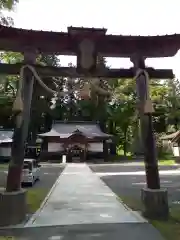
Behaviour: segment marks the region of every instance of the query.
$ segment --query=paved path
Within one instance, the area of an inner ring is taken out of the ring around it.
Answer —
[[[68,164],[64,171],[60,176],[58,181],[53,191],[48,200],[44,206],[42,210],[35,218],[31,219],[27,224],[28,227],[37,226],[50,226],[65,225],[82,224],[105,223],[111,223],[144,222],[145,220],[136,213],[128,209],[123,205],[119,201],[114,193],[110,189],[110,188],[101,181],[99,177],[94,174],[86,164]]]
[[[129,240],[163,240],[158,231],[151,226],[148,222],[137,213],[130,210],[119,201],[116,196],[104,182],[94,173],[90,169],[86,164],[68,164],[56,183],[47,201],[39,212],[32,217],[23,229],[4,230],[0,232],[0,236],[17,236],[17,239],[28,240],[36,239],[43,240],[92,240],[107,240],[111,239],[116,240],[124,239]]]

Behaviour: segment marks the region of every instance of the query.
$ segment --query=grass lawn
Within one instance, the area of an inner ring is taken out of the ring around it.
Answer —
[[[8,165],[10,164],[7,163],[0,163],[0,170],[3,169],[8,169]]]
[[[45,198],[48,193],[49,189],[35,188],[29,189],[28,187],[27,192],[27,199],[28,213],[31,214],[37,211],[39,208],[42,202]]]
[[[49,190],[50,189],[42,188],[38,188],[28,187],[27,190],[27,197],[28,213],[34,213],[40,206],[42,202],[46,196]],[[0,188],[1,190],[4,189],[6,182],[6,175],[4,175],[0,173]],[[8,164],[4,163],[6,164],[2,163],[4,164],[0,164],[0,171],[6,170],[8,168]]]
[[[159,159],[158,161],[158,165],[161,166],[171,166],[175,164],[176,164],[175,160],[171,159]],[[121,162],[120,160],[120,156],[116,155],[118,156],[111,157],[111,161],[114,162]],[[132,159],[130,156],[127,156],[127,161],[126,161],[127,163],[135,162],[137,161],[133,160]],[[143,160],[139,162],[139,160],[137,163],[141,165],[144,165],[144,161]]]
[[[175,164],[176,163],[175,160],[172,159],[172,155],[168,154],[167,154],[162,158],[164,159],[159,159],[158,162],[159,165],[164,165],[168,166],[168,165],[170,166]],[[118,149],[117,150],[117,155],[113,157],[112,158],[113,163],[114,161],[116,162],[120,161],[120,157],[123,156],[124,156],[124,151],[120,148]],[[134,162],[136,161],[132,159],[132,155],[131,152],[127,152],[126,159],[127,157],[127,163],[129,160],[129,162],[133,161]],[[143,159],[142,162],[138,162],[138,164],[142,164],[140,163],[144,164],[144,163]]]
[[[178,206],[179,205],[170,208],[170,216],[168,221],[150,220],[148,221],[156,228],[157,228],[162,235],[166,240],[180,240],[180,205]],[[121,196],[121,200],[129,207],[133,210],[136,211],[142,211],[143,207],[143,206],[140,200],[138,199],[133,198],[129,197]]]
[[[49,189],[36,188],[32,189],[34,188],[28,188],[27,191],[27,197],[28,213],[31,214],[32,214],[38,210],[42,202],[45,198],[49,190]],[[0,236],[0,240],[17,240],[19,239],[17,236],[17,238],[13,236]]]
[[[34,188],[27,188],[27,200],[26,198],[27,204],[27,212],[28,214],[32,214],[38,210],[41,204],[45,198],[48,193],[50,189]],[[0,187],[0,191],[4,191],[4,185],[1,189]]]
[[[0,236],[0,240],[16,240],[18,239],[12,236],[4,237],[6,236]]]
[[[157,164],[162,165],[174,165],[175,164],[175,160],[168,159],[170,160],[159,160],[159,163]]]
[[[45,198],[48,193],[49,189],[33,188],[35,189],[31,188],[32,189],[28,188],[27,191],[27,200],[28,212],[26,213],[32,214],[38,210],[41,204]],[[0,240],[4,240],[8,239],[11,240],[15,240],[20,239],[13,236],[0,236]]]

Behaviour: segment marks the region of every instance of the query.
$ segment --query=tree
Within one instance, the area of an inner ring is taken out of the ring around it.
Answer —
[[[136,107],[136,103],[135,82],[131,79],[119,79],[114,83],[113,90],[113,96],[111,110],[112,108],[111,115],[111,121],[115,121],[116,129],[116,135],[118,135],[118,140],[119,144],[123,146],[124,154],[126,155],[128,148],[128,147],[132,141],[133,131],[133,127],[136,121],[135,122],[136,113],[135,109]]]
[[[51,129],[52,123],[52,116],[51,111],[52,101],[51,101],[54,96],[53,95],[42,88],[36,80],[34,84],[33,94],[31,106],[31,119],[29,127],[28,141],[31,145],[36,143],[37,134],[40,132],[44,131],[48,131]],[[42,54],[37,58],[37,63],[46,66],[59,66],[59,58],[55,55],[46,55]],[[50,88],[56,90],[55,84],[52,77],[45,77],[41,80]],[[60,83],[59,80],[58,83]]]
[[[2,12],[2,10],[9,10],[7,11],[13,10],[14,6],[20,1],[18,0],[0,0],[0,24],[3,25],[8,26],[12,26],[13,24],[13,19],[10,17],[5,17]]]
[[[30,128],[30,132],[34,132],[34,137],[40,129],[46,131],[51,128],[52,119],[65,120],[94,120],[99,121],[100,126],[103,131],[107,131],[112,134],[116,135],[116,138],[126,154],[133,142],[136,142],[137,149],[141,147],[138,142],[139,130],[139,120],[136,102],[136,82],[132,79],[120,79],[112,80],[100,79],[98,86],[107,91],[107,94],[103,94],[91,85],[90,99],[81,99],[78,94],[79,90],[84,86],[84,79],[73,79],[61,77],[62,78],[55,79],[47,77],[42,79],[49,87],[61,92],[67,90],[64,96],[59,97],[55,99],[53,95],[47,92],[36,82],[34,86],[34,97],[35,101],[33,103],[33,114]],[[166,131],[172,128],[172,131],[179,128],[179,123],[180,117],[179,113],[180,103],[179,99],[180,87],[179,81],[177,79],[169,80],[158,80],[154,79],[150,81],[150,93],[154,105],[155,111],[153,118],[154,129],[157,134],[161,134]],[[9,76],[7,77],[1,76],[0,92],[0,96],[8,96],[13,99],[16,93],[18,80],[19,80],[18,76]],[[52,66],[60,66],[59,59],[54,55],[40,55],[38,59],[39,64]],[[22,55],[14,53],[3,53],[1,56],[1,61],[9,63],[13,63],[22,61]],[[107,67],[104,58],[98,58],[98,67]],[[1,111],[6,116],[7,111]],[[7,119],[1,115],[2,119]],[[35,119],[38,124],[34,124]],[[5,107],[5,103],[1,105]],[[51,102],[56,102],[55,104]]]
[[[20,1],[18,0],[0,0],[0,9],[5,10],[12,10],[15,5]]]
[[[179,112],[180,106],[180,84],[179,80],[174,78],[174,79],[168,81],[167,86],[169,89],[169,93],[167,97],[166,107],[167,109],[167,123],[170,123],[168,124],[173,125],[173,130],[176,131],[179,129],[180,123],[180,110]]]
[[[99,81],[98,87],[106,91],[103,92],[103,93],[95,88],[92,87],[91,90],[91,100],[92,98],[94,102],[95,112],[96,113],[94,117],[96,121],[99,121],[99,125],[102,131],[106,132],[106,126],[108,118],[107,108],[110,97],[109,84],[108,82],[111,80],[106,81],[108,80],[101,78]],[[97,61],[97,68],[102,70],[108,68],[106,65],[106,60],[104,57],[100,56],[98,56]]]

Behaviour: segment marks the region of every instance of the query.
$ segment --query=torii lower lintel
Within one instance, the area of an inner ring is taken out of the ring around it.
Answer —
[[[40,76],[51,77],[49,76],[56,77],[60,76],[65,77],[72,77],[76,78],[77,77],[82,77],[86,75],[79,73],[78,72],[76,68],[68,67],[53,67],[49,66],[33,65]],[[134,68],[130,68],[128,69],[110,69],[100,70],[98,69],[91,73],[91,76],[94,77],[116,78],[133,78],[134,76]],[[150,78],[159,79],[170,79],[174,78],[173,71],[170,69],[156,69],[148,67],[147,66],[146,70],[150,77]],[[8,64],[0,63],[0,74],[11,75],[19,75],[20,70],[24,63]]]

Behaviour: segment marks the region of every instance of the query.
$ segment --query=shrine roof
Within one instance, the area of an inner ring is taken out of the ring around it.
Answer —
[[[7,143],[12,142],[13,132],[14,131],[6,130],[0,130],[0,143]]]
[[[52,127],[51,131],[46,133],[40,134],[38,135],[40,136],[49,137],[58,136],[61,138],[68,138],[78,133],[78,132],[88,138],[93,138],[97,137],[102,138],[109,138],[112,136],[109,134],[107,134],[101,131],[98,125],[99,124],[97,124],[90,122],[65,122],[67,123],[61,122],[57,122],[53,124]]]
[[[38,136],[45,137],[45,136],[52,137],[60,137],[60,134],[56,131],[53,129],[52,128],[49,132],[45,132],[45,133],[38,134]]]
[[[52,127],[54,129],[61,134],[69,134],[71,135],[78,130],[84,135],[87,137],[91,138],[98,137],[110,137],[110,135],[105,133],[101,131],[100,127],[96,124],[91,122],[74,122],[60,123],[56,122],[58,123],[54,123]]]

